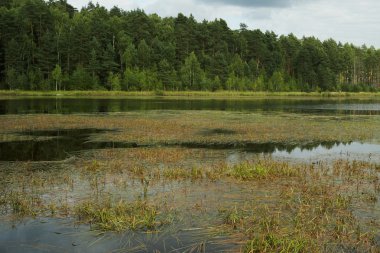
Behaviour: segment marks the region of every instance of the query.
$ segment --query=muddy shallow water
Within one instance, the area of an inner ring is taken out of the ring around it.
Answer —
[[[127,233],[123,234],[105,233],[99,234],[99,232],[93,231],[89,231],[89,227],[81,225],[73,227],[72,223],[65,220],[55,219],[39,219],[25,221],[13,228],[11,224],[4,224],[0,229],[0,252],[6,253],[11,252],[21,253],[28,252],[32,253],[47,252],[86,252],[90,253],[117,252],[196,252],[230,252],[231,244],[227,246],[221,242],[227,239],[225,236],[210,235],[210,231],[206,229],[197,229],[189,230],[176,228],[172,228],[172,232],[167,232],[163,234],[157,233]]]

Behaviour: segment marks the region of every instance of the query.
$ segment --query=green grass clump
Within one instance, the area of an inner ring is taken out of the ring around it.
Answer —
[[[185,168],[170,168],[165,170],[164,170],[163,174],[164,178],[171,180],[183,180],[188,179],[193,180],[202,179],[204,176],[202,169],[198,168],[193,168],[189,169]]]
[[[231,226],[235,229],[236,229],[239,224],[243,219],[243,213],[239,211],[238,210],[237,206],[234,207],[234,208],[227,210],[221,210],[220,212],[224,214],[224,223]]]
[[[294,253],[305,252],[306,246],[307,246],[307,242],[301,238],[297,238],[293,239],[294,238],[283,237],[272,234],[267,234],[266,236],[259,238],[255,238],[247,242],[245,247],[244,252],[248,253],[261,252],[269,252]]]
[[[236,178],[238,179],[245,180],[257,179],[264,178],[268,177],[270,173],[270,168],[266,167],[262,166],[264,165],[259,164],[241,163],[243,164],[239,164],[232,167],[231,175]]]
[[[107,202],[103,203],[91,202],[86,202],[80,205],[75,208],[75,214],[80,222],[88,223],[95,226],[95,228],[104,231],[114,231],[119,232],[129,230],[136,230],[140,229],[145,230],[153,230],[164,223],[158,220],[158,211],[157,207],[147,204],[146,202],[138,201],[132,203],[128,203],[120,200],[118,203],[114,204]]]
[[[295,167],[290,166],[289,164],[283,163],[272,162],[270,163],[266,162],[262,162],[252,163],[246,162],[242,163],[232,166],[229,170],[228,175],[240,180],[247,180],[262,179],[280,177],[291,177],[299,175],[299,169]]]

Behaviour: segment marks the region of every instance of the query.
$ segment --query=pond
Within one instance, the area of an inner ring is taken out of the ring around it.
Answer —
[[[248,252],[269,247],[271,252],[296,246],[305,251],[346,252],[378,252],[380,245],[380,99],[314,99],[299,98],[243,99],[159,98],[56,98],[0,98],[0,252]]]

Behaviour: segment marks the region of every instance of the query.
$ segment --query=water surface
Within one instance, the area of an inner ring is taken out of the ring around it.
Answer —
[[[212,144],[193,143],[173,144],[162,143],[148,144],[141,145],[137,142],[131,143],[122,142],[92,141],[91,137],[97,134],[100,134],[111,130],[99,129],[60,129],[56,130],[25,132],[16,133],[16,135],[28,137],[24,140],[20,140],[0,142],[0,161],[57,161],[66,159],[73,156],[78,152],[82,152],[90,150],[116,148],[134,148],[149,147],[153,148],[168,147],[182,147],[196,149],[205,149],[226,150],[233,154],[226,159],[237,162],[247,159],[243,154],[267,154],[276,157],[291,159],[301,159],[305,160],[329,158],[343,158],[356,157],[360,160],[377,159],[380,155],[380,145],[372,143],[348,142],[349,143],[332,142],[290,143],[280,143],[272,142],[264,143],[244,142],[240,143]]]
[[[224,245],[218,242],[225,238],[220,236],[216,239],[211,237],[203,230],[196,230],[192,231],[178,230],[172,233],[148,233],[130,232],[115,234],[117,233],[103,233],[99,235],[99,231],[91,231],[88,225],[73,226],[67,219],[46,219],[26,220],[14,226],[9,223],[3,223],[0,229],[0,252],[5,253],[11,252],[16,253],[67,252],[90,253],[119,252],[133,252],[137,253],[144,252],[204,252],[201,250],[194,250],[198,247],[207,250],[206,252],[227,252],[224,250],[231,249],[231,245]]]
[[[28,114],[33,113],[56,114],[93,113],[125,112],[130,111],[157,110],[207,110],[230,111],[267,112],[274,112],[278,111],[283,112],[302,113],[325,114],[364,115],[380,115],[380,100],[372,99],[363,100],[357,99],[282,99],[274,98],[270,99],[264,98],[251,99],[247,98],[235,99],[199,99],[183,98],[179,99],[158,97],[156,98],[117,98],[113,99],[107,98],[14,98],[10,99],[4,98],[0,98],[0,114]]]

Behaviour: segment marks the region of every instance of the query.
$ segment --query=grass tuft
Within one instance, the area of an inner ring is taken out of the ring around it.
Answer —
[[[272,234],[268,234],[263,237],[258,237],[248,241],[245,247],[244,252],[248,253],[263,252],[273,252],[290,253],[294,253],[305,252],[306,247],[307,243],[304,239],[300,238],[295,238],[281,237],[277,235]]]
[[[104,231],[114,231],[119,232],[129,230],[153,230],[164,223],[158,220],[158,211],[157,207],[149,205],[145,202],[139,201],[128,203],[123,201],[113,204],[110,202],[101,202],[101,203],[89,201],[77,206],[75,210],[75,214],[80,222],[89,223],[95,226],[95,228]]]

